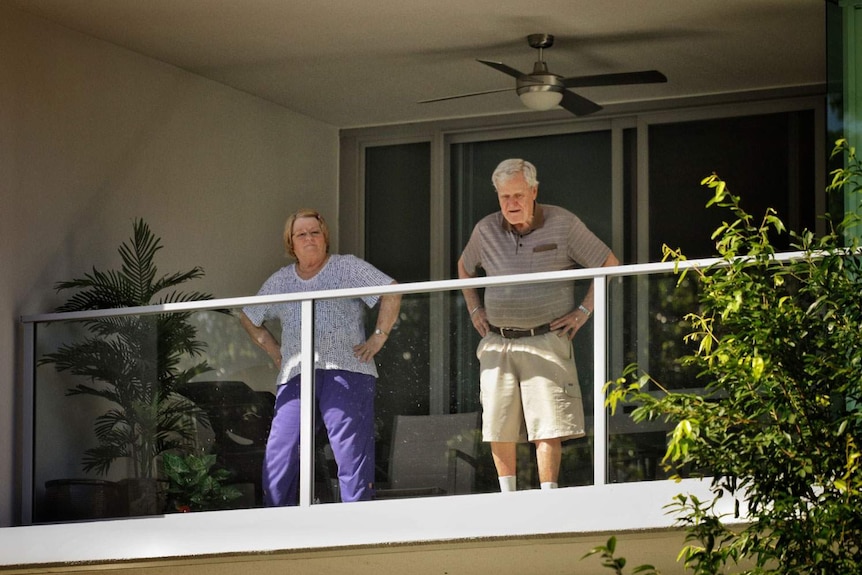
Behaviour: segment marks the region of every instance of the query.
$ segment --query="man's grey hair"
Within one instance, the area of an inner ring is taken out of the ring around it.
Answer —
[[[528,161],[516,158],[511,158],[500,162],[494,171],[491,178],[496,190],[499,186],[518,174],[523,174],[526,183],[532,188],[538,186],[537,173],[535,166]]]

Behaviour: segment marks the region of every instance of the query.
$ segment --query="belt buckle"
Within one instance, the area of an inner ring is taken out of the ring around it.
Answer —
[[[500,335],[504,338],[508,339],[512,339],[516,337],[517,336],[507,336],[507,332],[514,334],[520,331],[513,328],[500,327]]]

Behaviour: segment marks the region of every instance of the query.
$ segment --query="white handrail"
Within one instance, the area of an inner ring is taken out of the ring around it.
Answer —
[[[629,264],[610,267],[588,268],[538,273],[392,284],[378,287],[339,289],[297,293],[260,296],[247,296],[186,302],[180,302],[133,307],[102,309],[73,312],[26,315],[20,318],[23,323],[79,320],[130,315],[145,315],[170,312],[199,311],[240,307],[250,305],[339,298],[352,298],[391,294],[414,294],[520,284],[529,284],[565,280],[586,280],[602,277],[606,278],[661,273],[727,264],[722,258],[706,258],[676,262],[661,262],[642,264]],[[774,261],[785,261],[806,256],[804,252],[785,252],[773,255]]]

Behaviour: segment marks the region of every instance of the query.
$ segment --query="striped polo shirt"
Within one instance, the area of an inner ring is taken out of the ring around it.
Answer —
[[[504,218],[502,212],[491,213],[477,223],[462,254],[462,260],[467,271],[476,276],[480,267],[489,276],[545,272],[584,267],[601,267],[612,250],[593,234],[579,218],[569,211],[557,206],[536,204],[532,229],[524,234],[518,233]],[[527,329],[548,323],[572,311],[576,306],[573,282],[553,282],[536,284],[489,287],[485,290],[484,304],[489,322],[495,326]]]

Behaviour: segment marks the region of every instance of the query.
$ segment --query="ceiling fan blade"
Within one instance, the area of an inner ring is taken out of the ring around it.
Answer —
[[[417,102],[421,104],[448,100],[473,96],[496,93],[507,91],[512,91],[516,88],[505,88],[482,91],[450,96],[428,99]]]
[[[563,98],[559,105],[563,108],[575,115],[580,116],[591,114],[597,112],[604,107],[572,92],[565,90],[563,93]]]
[[[564,86],[568,88],[574,88],[598,86],[652,83],[662,83],[667,82],[666,76],[657,70],[649,70],[635,72],[604,74],[596,75],[571,77],[562,79]]]
[[[496,62],[477,59],[477,61],[493,68],[508,75],[517,79],[527,75],[507,65],[500,62]]]

